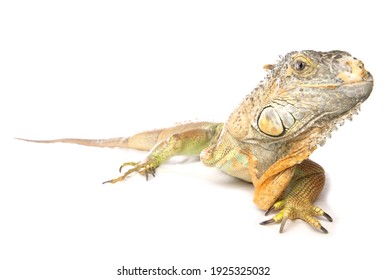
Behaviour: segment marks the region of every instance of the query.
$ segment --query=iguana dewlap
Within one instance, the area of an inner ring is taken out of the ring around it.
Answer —
[[[143,132],[127,138],[118,138],[99,140],[76,139],[38,140],[26,140],[34,142],[47,143],[61,142],[103,147],[118,147],[150,151],[141,162],[126,162],[120,167],[131,166],[121,177],[104,182],[111,183],[122,181],[133,172],[138,172],[148,177],[149,173],[154,176],[156,168],[175,155],[199,155],[202,162],[208,166],[214,166],[233,176],[254,184],[254,201],[258,207],[264,210],[279,210],[278,214],[261,224],[281,222],[281,233],[287,219],[299,218],[326,233],[328,232],[315,217],[323,216],[332,221],[329,215],[313,204],[326,182],[323,168],[309,159],[310,154],[320,145],[324,143],[325,139],[334,128],[358,111],[360,104],[367,99],[373,89],[373,79],[361,61],[342,51],[318,52],[311,50],[287,53],[277,64],[263,67],[268,70],[267,76],[242,102],[234,111],[225,123],[199,122],[183,124],[168,128]]]

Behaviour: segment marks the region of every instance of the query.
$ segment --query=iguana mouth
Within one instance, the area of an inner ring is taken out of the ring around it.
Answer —
[[[334,84],[302,84],[298,87],[307,88],[329,89],[331,90],[339,88],[343,86],[355,86],[363,84],[373,84],[373,80],[371,79],[372,80],[356,81],[345,82]]]

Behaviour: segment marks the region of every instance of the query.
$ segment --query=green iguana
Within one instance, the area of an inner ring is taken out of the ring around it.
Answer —
[[[373,89],[373,79],[371,74],[365,70],[363,63],[346,52],[342,51],[318,52],[309,50],[288,53],[277,64],[263,66],[268,72],[266,77],[240,104],[225,123],[195,122],[139,133],[127,138],[116,138],[100,140],[78,139],[32,140],[23,140],[41,143],[51,143],[60,142],[102,147],[118,147],[149,151],[146,157],[140,162],[126,162],[121,165],[120,173],[125,166],[132,167],[121,176],[103,183],[114,183],[122,181],[135,171],[147,177],[150,173],[154,177],[156,168],[175,155],[200,155],[201,162],[210,167],[217,167],[231,175],[254,184],[254,203],[263,210],[280,210],[273,218],[260,223],[264,225],[281,222],[280,232],[282,232],[287,219],[301,219],[324,233],[328,232],[315,217],[324,216],[327,220],[332,221],[331,217],[321,209],[312,204],[322,190],[325,182],[325,177],[323,168],[308,158],[318,145],[322,145],[332,130],[358,111],[360,104],[367,99]]]

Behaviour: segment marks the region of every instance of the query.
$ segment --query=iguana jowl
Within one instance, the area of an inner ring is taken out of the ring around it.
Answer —
[[[299,218],[325,233],[328,232],[315,217],[324,216],[331,222],[331,216],[312,204],[323,188],[325,181],[324,169],[307,158],[318,146],[323,144],[327,136],[336,126],[340,125],[360,109],[360,104],[367,99],[373,89],[373,79],[371,74],[365,70],[363,63],[346,52],[341,51],[319,52],[309,51],[289,52],[276,64],[263,67],[269,71],[266,78],[240,104],[225,123],[197,122],[178,125],[174,127],[143,132],[127,138],[118,138],[98,140],[80,139],[28,140],[33,142],[48,143],[60,142],[102,147],[119,147],[150,151],[141,162],[126,162],[120,167],[131,166],[121,177],[104,182],[111,183],[122,181],[133,172],[138,172],[148,177],[149,173],[154,176],[156,168],[175,155],[199,155],[202,162],[208,166],[214,166],[233,176],[254,184],[254,201],[258,207],[264,210],[280,210],[273,218],[260,224],[281,223],[280,232],[282,232],[287,219]]]

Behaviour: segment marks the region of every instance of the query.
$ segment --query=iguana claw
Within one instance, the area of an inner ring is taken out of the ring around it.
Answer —
[[[143,175],[145,175],[147,182],[150,173],[154,178],[155,176],[155,171],[157,166],[150,162],[146,161],[144,162],[128,162],[124,163],[120,166],[119,171],[121,172],[123,167],[128,166],[132,166],[134,167],[125,172],[122,176],[103,182],[103,184],[107,183],[111,183],[113,184],[124,180],[132,173],[137,172]]]

